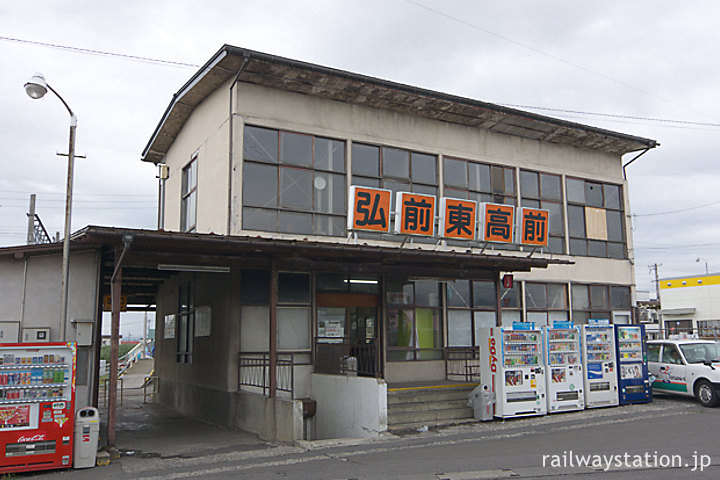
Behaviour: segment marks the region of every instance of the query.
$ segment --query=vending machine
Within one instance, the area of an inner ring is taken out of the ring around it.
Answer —
[[[512,329],[500,327],[480,329],[481,358],[481,379],[495,394],[496,399],[494,416],[502,418],[535,415],[543,415],[547,413],[547,406],[545,396],[545,377],[544,373],[542,331],[534,329],[521,329],[517,323]],[[526,324],[532,327],[532,322]]]
[[[616,353],[618,361],[618,378],[619,404],[648,402],[652,400],[648,376],[648,371],[646,345],[644,339],[644,327],[640,325],[615,325],[616,341]]]
[[[585,365],[584,386],[586,408],[592,408],[618,405],[618,384],[617,380],[615,334],[613,326],[608,323],[595,322],[582,326],[583,364]]]
[[[547,403],[548,413],[555,413],[565,411],[580,410],[584,409],[584,398],[583,365],[581,359],[580,329],[567,322],[562,322],[562,325],[547,326],[543,327],[545,339],[545,355]]]
[[[24,344],[0,344],[0,473],[69,468],[72,464],[74,403],[75,391],[76,343],[48,343]]]

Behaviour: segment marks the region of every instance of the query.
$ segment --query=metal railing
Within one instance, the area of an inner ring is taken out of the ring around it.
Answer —
[[[158,377],[152,374],[147,376],[146,376],[142,386],[143,392],[143,403],[147,403],[148,397],[152,401],[158,389]]]
[[[343,338],[333,337],[315,337],[315,350],[314,369],[316,373],[339,375],[356,374],[360,376],[367,376],[379,378],[381,375],[379,350],[376,343],[359,344],[352,344]]]
[[[445,358],[446,376],[446,380],[457,380],[467,382],[480,382],[480,355],[479,346],[471,347],[446,347],[444,354]]]
[[[106,378],[100,383],[99,388],[100,392],[99,397],[102,398],[103,403],[102,407],[106,407],[108,403],[108,396],[109,390],[108,386],[109,382],[109,378]],[[124,396],[123,377],[118,378],[117,388],[120,392],[118,405],[122,407],[123,403]]]
[[[261,389],[263,395],[268,395],[270,388],[269,382],[270,360],[270,356],[269,352],[240,352],[238,355],[238,390],[242,387],[253,387]],[[288,392],[293,399],[294,397],[294,380],[295,356],[295,352],[283,352],[278,354],[276,370],[277,391]]]

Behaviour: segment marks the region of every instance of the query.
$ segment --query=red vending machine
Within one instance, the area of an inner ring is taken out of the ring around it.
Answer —
[[[66,468],[72,467],[74,401],[75,395],[76,343],[0,344],[0,473]]]

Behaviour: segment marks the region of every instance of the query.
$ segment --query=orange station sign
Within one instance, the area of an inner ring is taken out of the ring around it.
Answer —
[[[478,240],[482,242],[514,243],[514,232],[515,220],[514,222],[515,207],[510,205],[489,203],[480,203],[480,220]]]
[[[397,192],[396,197],[395,234],[406,234],[426,236],[435,236],[435,209],[436,197],[432,195],[418,194],[406,192]]]
[[[441,230],[441,236],[447,238],[465,240],[474,240],[476,235],[477,221],[477,202],[470,200],[466,200],[442,197],[440,207],[439,227]]]
[[[518,220],[518,230],[520,233],[520,243],[524,245],[539,246],[548,246],[549,211],[524,207],[519,209]]]
[[[390,212],[392,192],[388,190],[357,186],[351,186],[350,190],[347,226],[348,230],[363,230],[388,233],[390,229]]]
[[[479,203],[471,200],[443,197],[439,199],[438,236],[451,239],[483,242],[516,243],[523,245],[544,247],[548,245],[549,219],[549,211],[525,207],[517,208],[511,205],[491,203]],[[350,186],[350,195],[348,205],[347,227],[349,231],[370,231],[380,233],[390,233],[392,192],[386,189],[358,186]],[[436,210],[437,196],[431,195],[397,191],[395,198],[394,225],[394,233],[404,235],[416,235],[431,237],[436,235]]]

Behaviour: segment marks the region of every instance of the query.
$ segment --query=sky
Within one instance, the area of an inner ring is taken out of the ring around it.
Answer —
[[[358,0],[290,1],[197,0],[100,2],[87,0],[39,2],[31,9],[22,2],[0,1],[0,137],[2,145],[0,187],[0,247],[25,243],[29,197],[37,194],[37,213],[51,236],[63,230],[67,161],[68,137],[69,115],[58,98],[29,99],[22,86],[38,71],[72,108],[78,119],[76,155],[74,183],[72,231],[88,225],[153,228],[157,226],[157,183],[155,166],[140,161],[141,153],[174,94],[224,43],[533,112],[656,140],[661,144],[627,167],[635,252],[637,290],[654,291],[652,264],[663,278],[720,272],[720,174],[714,153],[720,151],[720,69],[716,49],[720,43],[720,2],[707,1],[623,0],[589,1]],[[141,330],[142,318],[123,330]],[[625,155],[624,164],[636,156]]]

